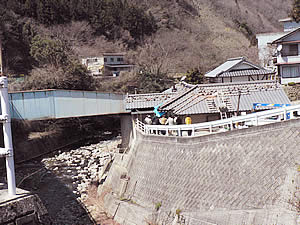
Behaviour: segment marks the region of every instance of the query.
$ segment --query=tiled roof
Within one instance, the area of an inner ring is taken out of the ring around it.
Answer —
[[[235,71],[225,72],[219,75],[219,77],[232,77],[245,76],[260,75],[265,75],[272,74],[276,73],[270,70],[260,69],[258,70],[252,69],[250,70],[239,70]]]
[[[223,94],[225,100],[229,111],[236,111],[237,109],[239,92],[241,96],[240,98],[239,111],[248,111],[252,109],[254,103],[268,103],[289,104],[290,102],[280,84],[270,81],[255,81],[253,82],[229,83],[218,84],[190,85],[178,92],[163,94],[130,95],[126,99],[126,109],[139,109],[137,110],[153,108],[161,103],[160,110],[165,111],[172,111],[177,114],[181,115],[190,114],[213,113],[218,112],[218,95]]]
[[[168,100],[178,94],[179,93],[175,92],[173,93],[156,93],[142,94],[128,95],[125,100],[126,108],[127,109],[150,109]]]
[[[217,67],[211,71],[205,74],[206,77],[215,77],[219,75],[219,74],[229,70],[229,69],[243,61],[245,59],[242,57],[238,58],[235,58],[227,60],[226,62]]]
[[[243,57],[238,57],[240,58],[235,58],[229,59],[225,62],[217,67],[211,71],[205,74],[205,77],[212,78],[217,77],[221,77],[242,76],[247,76],[265,74],[270,74],[270,71],[263,69],[263,68],[248,61]],[[242,65],[247,67],[245,68],[246,67],[238,69],[236,68]]]

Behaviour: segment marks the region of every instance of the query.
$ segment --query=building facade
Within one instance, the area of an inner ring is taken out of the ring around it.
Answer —
[[[120,53],[105,53],[98,57],[93,57],[83,58],[82,60],[82,64],[86,66],[91,75],[98,76],[118,76],[121,71],[130,71],[133,67],[133,65],[127,64],[124,59],[124,54]]]
[[[278,71],[278,76],[282,84],[296,83],[300,83],[300,28],[296,28],[298,29],[293,30],[272,42],[273,45],[276,46],[276,57],[274,61]]]
[[[276,65],[278,58],[278,46],[273,42],[284,37],[290,33],[294,31],[300,27],[300,23],[296,23],[292,18],[285,18],[278,21],[283,24],[283,31],[274,33],[264,33],[258,34],[256,35],[258,47],[258,54],[260,62],[260,65],[264,67],[276,68],[277,69]],[[279,61],[283,61],[280,58]]]
[[[243,56],[238,58],[233,58],[229,59],[225,62],[216,68],[209,72],[204,75],[209,81],[211,83],[221,83],[242,82],[262,80],[270,80],[274,79],[275,71],[267,70],[246,60]]]

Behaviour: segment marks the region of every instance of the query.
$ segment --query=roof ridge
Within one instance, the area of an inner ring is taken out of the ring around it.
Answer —
[[[282,39],[284,39],[297,32],[300,30],[300,27],[297,28],[293,30],[292,30],[286,34],[275,40],[270,43],[272,44],[278,43],[282,42]]]
[[[166,107],[172,103],[185,95],[189,93],[199,87],[196,85],[195,86],[180,94],[176,96],[172,99],[171,99],[159,107],[159,108],[163,108]]]
[[[230,58],[226,60],[228,61],[241,60],[246,60],[246,57],[243,56],[241,57]]]

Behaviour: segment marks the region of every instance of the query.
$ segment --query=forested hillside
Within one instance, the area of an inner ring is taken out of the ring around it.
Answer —
[[[246,56],[253,62],[257,62],[255,33],[279,31],[281,27],[277,19],[288,17],[292,7],[292,0],[287,0],[283,3],[279,0],[213,0],[65,0],[0,0],[0,25],[5,73],[9,76],[17,76],[24,74],[27,81],[13,86],[20,89],[31,89],[54,88],[99,90],[108,91],[130,91],[130,87],[137,87],[141,92],[150,91],[161,91],[173,81],[168,75],[190,71],[198,71],[202,74],[218,65],[229,57]],[[85,68],[80,65],[79,57],[96,56],[104,52],[127,52],[127,57],[130,62],[137,65],[138,71],[143,70],[143,74],[133,72],[108,82],[90,77]]]

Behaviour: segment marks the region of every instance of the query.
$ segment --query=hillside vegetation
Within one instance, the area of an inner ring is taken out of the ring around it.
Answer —
[[[2,35],[4,65],[6,75],[13,76],[25,75],[25,82],[12,85],[15,89],[32,89],[55,88],[112,91],[126,92],[133,91],[135,86],[141,92],[160,91],[171,84],[173,75],[185,73],[189,70],[196,70],[203,74],[231,57],[246,56],[249,60],[258,63],[255,34],[263,32],[275,32],[281,29],[278,19],[287,17],[292,7],[292,0],[287,0],[284,4],[279,0],[213,0],[78,0],[0,0],[0,27]],[[128,61],[137,65],[137,71],[143,71],[143,73],[132,72],[121,76],[116,79],[107,81],[93,78],[88,75],[86,69],[80,65],[80,57],[96,56],[104,52],[126,52]]]

